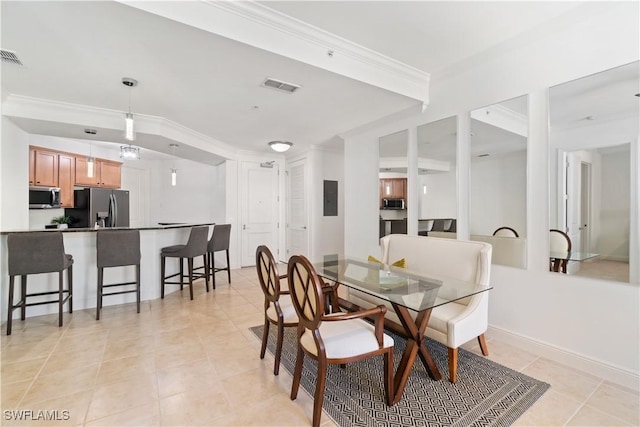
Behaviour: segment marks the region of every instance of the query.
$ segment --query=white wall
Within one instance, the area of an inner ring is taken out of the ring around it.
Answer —
[[[549,182],[548,90],[550,86],[637,60],[639,55],[638,3],[586,4],[559,25],[551,25],[540,38],[529,37],[529,44],[512,51],[506,45],[488,52],[483,61],[469,60],[458,73],[432,78],[431,102],[425,113],[369,128],[365,132],[348,134],[345,139],[346,210],[345,215],[345,253],[349,256],[365,257],[377,250],[376,170],[378,165],[378,137],[453,115],[464,116],[478,107],[529,94],[529,130],[527,168],[527,270],[498,266],[492,266],[489,322],[492,327],[550,348],[556,354],[572,354],[574,362],[584,362],[631,379],[628,386],[637,388],[640,365],[639,343],[640,331],[640,294],[638,285],[568,276],[548,272]],[[469,192],[459,191],[458,203],[469,200]],[[457,220],[467,223],[470,218],[460,215]],[[458,188],[464,189],[464,183],[458,182]],[[638,230],[638,224],[632,224],[632,230]],[[637,148],[632,147],[632,153],[638,153]]]
[[[453,218],[457,218],[456,175],[456,167],[452,166],[450,171],[446,172],[425,174],[418,176],[420,205],[419,206],[419,219]],[[423,191],[423,186],[426,186],[426,195]]]
[[[343,255],[344,247],[344,213],[345,209],[344,184],[344,153],[342,149],[339,150],[327,150],[322,152],[322,180],[338,181],[338,216],[323,216],[323,206],[321,202],[319,209],[321,238],[317,251],[318,255],[334,254]],[[316,198],[322,200],[323,195],[321,192]]]
[[[490,157],[474,159],[471,163],[470,215],[470,234],[491,235],[498,227],[507,226],[515,229],[521,237],[526,237],[526,152],[522,151],[495,158]]]
[[[29,171],[27,166],[29,157],[29,135],[3,116],[1,133],[0,180],[1,191],[0,196],[0,230],[29,229],[28,214],[28,177]],[[23,158],[24,162],[16,161]]]
[[[600,230],[596,252],[603,254],[609,259],[629,262],[629,256],[630,206],[629,202],[630,186],[630,167],[629,154],[628,150],[620,152],[601,155],[601,180],[602,184],[600,218]]]
[[[219,191],[217,181],[218,176],[217,167],[203,164],[183,159],[169,160],[155,162],[150,171],[150,222],[154,224],[160,222],[179,222],[188,223],[209,222],[214,220],[214,203]],[[177,186],[171,186],[171,170],[174,166],[177,170]]]

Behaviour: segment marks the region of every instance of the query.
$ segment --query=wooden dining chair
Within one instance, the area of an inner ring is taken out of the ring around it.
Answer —
[[[276,262],[270,250],[266,246],[262,245],[257,247],[256,254],[256,268],[260,284],[265,297],[264,308],[264,327],[260,357],[263,360],[266,351],[270,324],[274,324],[277,329],[277,337],[274,367],[274,375],[278,375],[283,341],[284,327],[298,326],[298,318],[288,290],[282,290],[280,280],[286,278],[286,275],[279,275]]]
[[[298,332],[298,347],[291,394],[291,400],[296,399],[301,379],[304,356],[309,356],[317,361],[316,387],[314,397],[313,426],[317,427],[320,423],[328,363],[341,365],[379,355],[384,355],[384,386],[387,404],[391,404],[393,397],[393,338],[384,333],[384,316],[387,309],[381,305],[368,310],[344,313],[325,314],[325,298],[323,294],[323,283],[306,257],[300,255],[290,257],[287,273],[292,302],[299,319]],[[375,320],[374,325],[364,322],[363,317],[369,317]]]
[[[561,268],[563,273],[567,274],[567,266],[572,246],[570,237],[563,231],[556,229],[550,229],[550,252],[559,253],[563,255],[562,257],[550,257],[550,271],[558,272]]]

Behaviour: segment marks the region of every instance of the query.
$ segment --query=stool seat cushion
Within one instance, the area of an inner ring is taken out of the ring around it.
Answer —
[[[179,256],[186,246],[187,245],[172,245],[174,246],[170,246],[162,248],[161,251],[162,256]]]

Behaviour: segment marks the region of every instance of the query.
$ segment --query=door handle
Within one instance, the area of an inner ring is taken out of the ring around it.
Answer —
[[[245,230],[247,229],[246,225],[244,223],[242,229]]]
[[[307,229],[307,226],[305,226],[301,227],[305,230]]]

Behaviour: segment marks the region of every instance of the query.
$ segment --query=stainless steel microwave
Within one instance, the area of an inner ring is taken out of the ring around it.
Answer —
[[[29,187],[29,209],[44,209],[59,208],[61,207],[60,188],[50,187]]]
[[[404,199],[400,198],[384,198],[383,201],[382,209],[393,209],[400,210],[405,209],[405,203]]]

